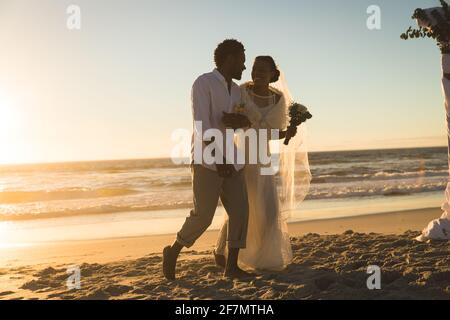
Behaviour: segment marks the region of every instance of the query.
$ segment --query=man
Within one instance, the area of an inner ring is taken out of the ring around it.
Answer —
[[[192,107],[194,123],[194,131],[192,139],[192,162],[191,167],[193,182],[194,206],[172,245],[163,249],[163,273],[168,280],[174,280],[177,258],[183,247],[191,247],[210,225],[220,198],[229,218],[229,228],[227,239],[229,250],[225,265],[224,277],[233,278],[247,277],[251,275],[239,268],[237,262],[240,248],[245,248],[248,222],[248,204],[244,178],[242,170],[243,166],[234,161],[231,165],[225,159],[229,150],[225,147],[226,141],[225,127],[237,128],[246,126],[250,123],[244,115],[232,115],[234,107],[240,103],[240,88],[232,79],[240,80],[245,69],[245,48],[238,40],[228,39],[219,44],[214,53],[216,68],[212,72],[201,75],[194,83],[192,90]],[[211,147],[215,150],[214,159],[212,163],[203,159],[203,150]],[[215,142],[205,131],[212,129],[219,131],[224,139]],[[233,144],[235,159],[238,152]],[[202,150],[195,150],[200,145]]]

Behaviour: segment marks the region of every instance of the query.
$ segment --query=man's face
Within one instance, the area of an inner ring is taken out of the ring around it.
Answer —
[[[246,53],[242,52],[237,55],[233,57],[234,62],[232,65],[232,78],[237,80],[241,80],[243,71],[246,69],[245,64],[246,59],[245,54]]]

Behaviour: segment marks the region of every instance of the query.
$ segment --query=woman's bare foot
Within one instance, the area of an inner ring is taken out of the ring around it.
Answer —
[[[224,255],[219,254],[214,250],[213,252],[216,265],[224,269],[226,266],[226,259]]]
[[[235,268],[230,268],[226,269],[223,276],[226,278],[233,279],[237,278],[239,279],[248,278],[252,278],[256,276],[254,273],[247,272],[243,270],[238,267],[233,267]]]

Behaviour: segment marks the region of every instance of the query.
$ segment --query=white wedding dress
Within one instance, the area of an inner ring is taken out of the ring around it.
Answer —
[[[249,219],[246,248],[239,251],[239,265],[244,268],[264,270],[283,270],[292,260],[292,252],[287,223],[287,216],[281,212],[279,192],[277,190],[277,177],[273,175],[261,175],[261,169],[270,165],[264,165],[258,160],[258,164],[245,164],[244,172],[249,204]],[[281,94],[281,98],[277,103],[274,94],[266,107],[258,107],[252,99],[253,94],[250,88],[251,82],[241,86],[242,94],[242,100],[245,104],[244,112],[252,123],[252,127],[259,132],[261,128],[270,135],[271,129],[285,130],[288,124],[287,111],[287,100],[281,92],[273,88],[270,89],[275,93]],[[216,248],[216,254],[226,255],[227,219],[226,219],[220,232]],[[307,164],[305,173],[308,186],[303,186],[308,188],[310,179],[309,165]],[[258,147],[261,136],[258,134]],[[281,145],[284,140],[278,140]],[[246,148],[248,158],[248,147]]]

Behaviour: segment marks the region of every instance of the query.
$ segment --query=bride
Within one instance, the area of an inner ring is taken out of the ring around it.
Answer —
[[[271,156],[270,152],[273,147],[278,147],[278,176],[261,174],[262,170],[269,166],[262,163],[259,158],[256,164],[248,164],[248,154],[249,146],[245,148],[247,155],[247,163],[244,170],[249,206],[249,217],[246,249],[241,250],[239,256],[239,264],[245,268],[265,270],[282,270],[292,261],[292,252],[287,225],[288,214],[307,194],[311,178],[306,150],[302,140],[303,124],[299,128],[299,135],[296,128],[292,129],[288,128],[288,107],[292,101],[289,91],[281,74],[277,67],[273,58],[269,56],[259,56],[255,59],[252,71],[252,81],[241,85],[241,99],[244,107],[242,111],[249,119],[257,133],[257,141],[256,146],[261,147],[259,141],[267,135],[271,139],[275,139],[271,134],[271,129],[279,129],[278,140],[267,141],[268,156]],[[228,224],[226,219],[220,231],[214,253],[216,264],[222,267],[225,266],[227,228]],[[291,137],[288,147],[284,145],[282,141],[286,136]],[[265,134],[260,136],[265,129]]]

